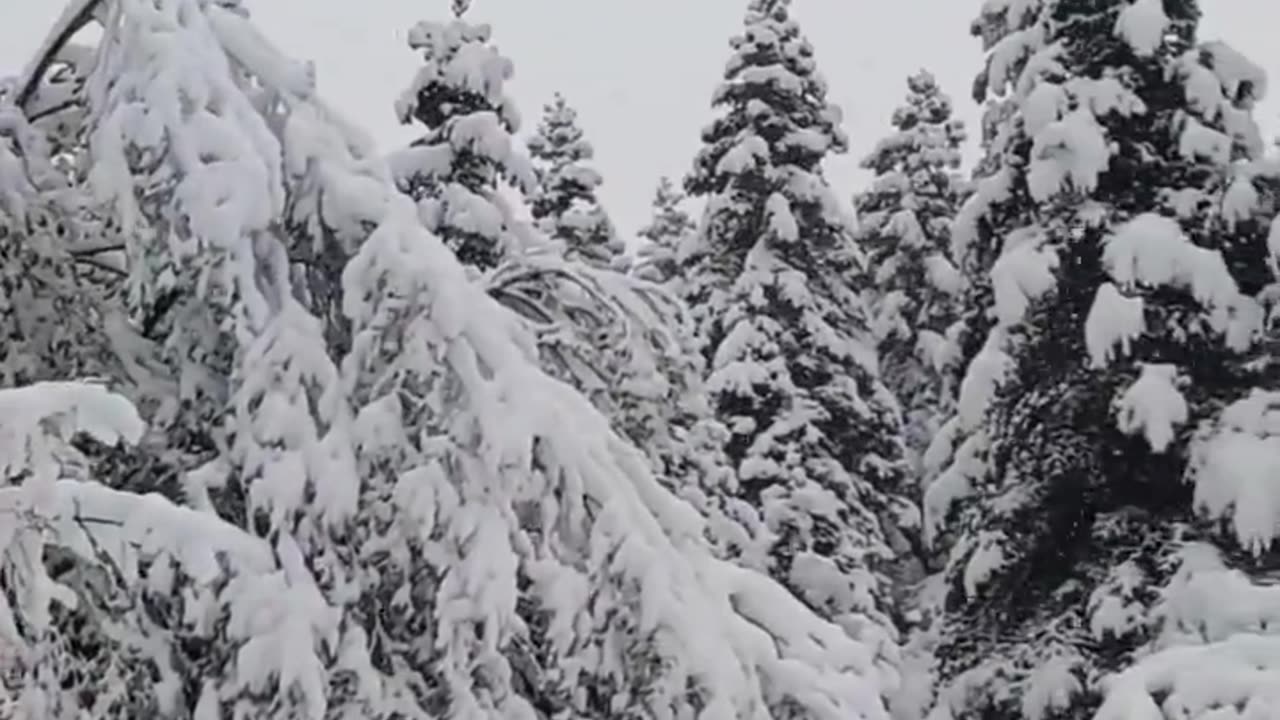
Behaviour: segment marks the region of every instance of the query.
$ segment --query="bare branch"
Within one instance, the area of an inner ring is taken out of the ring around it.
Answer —
[[[125,270],[105,262],[89,256],[74,256],[74,261],[79,264],[87,265],[97,269],[112,273],[121,276],[127,276],[129,273]]]
[[[104,0],[71,0],[33,58],[27,65],[18,83],[19,91],[15,101],[19,108],[24,108],[33,96],[42,77],[71,38],[88,24],[93,18],[95,13]]]
[[[124,243],[102,243],[96,244],[86,243],[69,249],[68,252],[71,256],[78,258],[86,257],[114,251],[122,251],[126,249]]]

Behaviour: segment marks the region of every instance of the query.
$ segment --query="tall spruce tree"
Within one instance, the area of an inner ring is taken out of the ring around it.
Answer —
[[[536,174],[512,137],[521,127],[521,118],[504,86],[513,73],[513,64],[491,44],[492,29],[489,25],[472,23],[463,18],[469,2],[454,3],[455,19],[449,22],[424,21],[412,27],[408,44],[423,55],[423,65],[395,105],[402,124],[419,123],[425,130],[424,136],[392,156],[392,170],[400,187],[418,202],[420,216],[429,230],[441,237],[463,263],[483,271],[496,267],[505,256],[526,246],[508,213],[502,212],[499,190],[504,183],[527,195],[537,187]]]
[[[597,188],[603,183],[600,174],[589,165],[595,153],[578,123],[576,111],[568,105],[564,97],[557,93],[552,103],[545,106],[542,120],[528,145],[538,180],[537,190],[530,197],[531,214],[540,230],[563,244],[566,255],[603,268],[621,268],[625,247],[597,196]]]
[[[861,164],[876,173],[872,187],[854,199],[860,220],[858,242],[867,254],[873,280],[872,319],[885,381],[903,406],[905,437],[913,458],[919,457],[948,415],[954,392],[951,366],[958,360],[953,331],[964,279],[950,257],[950,226],[966,187],[958,173],[965,136],[963,123],[952,118],[952,104],[931,74],[924,70],[908,78],[907,102],[895,110],[892,120],[895,132],[881,141]]]
[[[639,277],[662,284],[667,284],[678,276],[680,252],[696,231],[696,224],[682,206],[686,197],[668,177],[662,177],[653,199],[653,213],[650,223],[638,233],[646,241],[637,251],[637,261],[633,271]]]
[[[1269,549],[1280,522],[1271,484],[1257,470],[1277,461],[1271,416],[1277,372],[1271,351],[1276,276],[1274,269],[1277,168],[1260,160],[1265,147],[1249,111],[1266,86],[1264,73],[1223,43],[1196,43],[1200,8],[1194,0],[1043,0],[988,3],[975,29],[990,49],[980,85],[1013,101],[992,149],[998,156],[956,226],[958,245],[987,272],[989,303],[972,311],[990,317],[962,383],[957,420],[965,443],[925,498],[929,524],[948,518],[955,534],[945,635],[937,653],[942,682],[933,718],[1089,717],[1104,700],[1098,718],[1209,717],[1219,712],[1270,715],[1276,708],[1260,677],[1275,670],[1272,629],[1261,619],[1280,610],[1280,604],[1259,582],[1277,561]],[[1209,601],[1207,592],[1231,592],[1233,600]]]
[[[741,497],[758,508],[775,537],[771,571],[799,597],[858,636],[878,638],[885,658],[896,656],[889,587],[884,574],[894,554],[888,538],[912,511],[899,495],[904,478],[903,446],[896,402],[880,380],[865,309],[849,280],[858,269],[850,219],[822,176],[821,161],[846,147],[839,109],[825,101],[826,83],[817,71],[812,48],[789,13],[788,2],[751,2],[743,34],[732,40],[733,56],[712,102],[722,113],[703,133],[705,143],[685,184],[691,195],[707,198],[700,234],[684,261],[682,284],[708,364],[708,383],[716,413],[731,431],[726,449],[737,470]]]

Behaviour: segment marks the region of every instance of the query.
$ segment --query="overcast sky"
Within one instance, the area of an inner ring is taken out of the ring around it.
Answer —
[[[516,76],[511,87],[530,129],[536,124],[543,103],[558,89],[567,95],[596,149],[598,165],[605,178],[604,199],[621,230],[631,233],[646,221],[652,189],[661,174],[682,176],[698,146],[699,130],[710,116],[709,98],[729,54],[727,39],[740,28],[747,0],[474,0],[469,19],[492,23],[496,45],[515,62]],[[968,91],[980,63],[980,47],[966,31],[982,0],[794,0],[795,11],[817,52],[818,61],[831,86],[833,99],[843,107],[853,151],[830,166],[831,180],[846,197],[865,180],[856,162],[884,133],[890,113],[905,93],[905,77],[922,66],[933,70],[967,119],[977,119]],[[375,133],[386,148],[413,136],[395,122],[391,103],[414,74],[417,59],[404,43],[406,30],[416,19],[447,17],[449,0],[246,0],[263,30],[287,53],[317,62],[321,89],[332,102]],[[1280,0],[1206,0],[1203,39],[1225,39],[1275,75],[1280,74]],[[17,72],[64,4],[63,0],[0,0],[0,76]],[[1279,128],[1277,98],[1269,98],[1258,114],[1268,134]]]

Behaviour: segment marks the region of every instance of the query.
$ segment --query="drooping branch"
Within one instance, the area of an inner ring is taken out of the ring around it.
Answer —
[[[34,95],[41,79],[71,38],[92,21],[96,12],[106,0],[71,0],[60,17],[55,23],[34,56],[28,63],[19,79],[16,105],[23,109]]]

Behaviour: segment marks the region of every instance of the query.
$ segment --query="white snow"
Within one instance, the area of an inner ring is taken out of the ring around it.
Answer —
[[[1269,229],[1267,241],[1267,245],[1269,253],[1269,258],[1274,272],[1280,275],[1280,215],[1272,220]]]
[[[1069,99],[1063,85],[1046,81],[1038,84],[1028,97],[1021,103],[1021,110],[1025,131],[1031,137],[1035,137],[1052,124],[1060,120],[1069,108]]]
[[[1224,42],[1220,41],[1210,41],[1201,44],[1197,50],[1208,57],[1208,62],[1214,75],[1218,78],[1223,94],[1232,101],[1239,96],[1243,83],[1249,83],[1251,90],[1251,100],[1260,101],[1266,97],[1268,88],[1268,76],[1264,69]],[[1246,107],[1252,107],[1252,103],[1247,103]]]
[[[1098,368],[1106,367],[1117,355],[1115,346],[1119,345],[1119,358],[1128,355],[1131,341],[1139,337],[1145,330],[1145,304],[1142,298],[1125,296],[1109,281],[1099,286],[1085,324],[1085,338],[1092,365]]]
[[[1029,229],[1023,232],[1011,233],[1007,239],[1002,253],[989,271],[995,297],[994,308],[996,316],[1003,325],[1011,325],[1021,321],[1032,303],[1055,287],[1056,281],[1054,273],[1058,265],[1057,250],[1045,242],[1046,238],[1035,229]]]
[[[1191,243],[1175,219],[1146,212],[1121,226],[1108,238],[1104,253],[1104,262],[1110,274],[1121,288],[1168,286],[1189,289],[1197,300],[1210,309],[1223,309],[1237,305],[1240,293],[1219,252],[1199,247]]]
[[[768,146],[764,139],[754,134],[747,134],[740,138],[739,142],[724,155],[717,165],[716,171],[719,173],[732,175],[741,173],[755,166],[757,162],[760,162],[768,158],[769,154]]]
[[[799,240],[799,227],[796,219],[792,213],[790,202],[784,194],[774,192],[766,201],[765,210],[773,236],[781,243],[793,243]]]
[[[1095,588],[1089,599],[1089,620],[1090,632],[1096,640],[1103,641],[1109,638],[1124,638],[1140,628],[1147,619],[1147,608],[1142,604],[1139,593],[1149,581],[1147,574],[1136,562],[1126,561],[1111,569],[1106,582]]]
[[[1055,655],[1033,670],[1026,682],[1021,703],[1022,717],[1026,720],[1047,720],[1070,708],[1073,700],[1084,691],[1084,687],[1077,675],[1080,664],[1078,660],[1060,655]]]
[[[1261,197],[1251,177],[1241,173],[1232,180],[1223,196],[1221,213],[1229,231],[1234,231],[1239,222],[1251,219],[1258,209]]]
[[[1072,111],[1060,120],[1051,123],[1034,136],[1030,165],[1027,180],[1032,197],[1038,201],[1046,201],[1064,190],[1067,186],[1081,193],[1088,193],[1096,188],[1099,175],[1106,170],[1110,162],[1111,150],[1102,128],[1090,108],[1082,107]]]
[[[1179,151],[1184,158],[1191,160],[1203,160],[1219,165],[1225,165],[1230,162],[1233,145],[1232,140],[1228,135],[1207,126],[1192,117],[1187,117],[1179,140]]]
[[[1120,397],[1116,410],[1118,428],[1127,434],[1144,434],[1153,452],[1164,453],[1173,441],[1178,427],[1186,423],[1189,417],[1189,409],[1185,398],[1178,388],[1177,368],[1173,365],[1143,363],[1138,377]]]
[[[1002,531],[985,531],[980,532],[975,542],[976,547],[964,567],[963,584],[966,598],[977,598],[981,587],[1008,561],[1003,548],[1007,538]]]
[[[1127,41],[1137,55],[1146,56],[1153,55],[1163,42],[1170,20],[1164,11],[1164,0],[1135,0],[1121,11],[1116,22],[1115,33]]]
[[[940,253],[932,253],[925,258],[924,263],[929,282],[934,288],[947,295],[960,296],[964,289],[964,277],[952,262],[946,257]]]
[[[1197,508],[1213,517],[1229,520],[1241,544],[1257,554],[1269,549],[1280,530],[1280,394],[1255,389],[1250,395],[1224,408],[1211,433],[1197,439],[1193,447],[1193,461],[1188,475],[1195,486],[1195,500]]]

